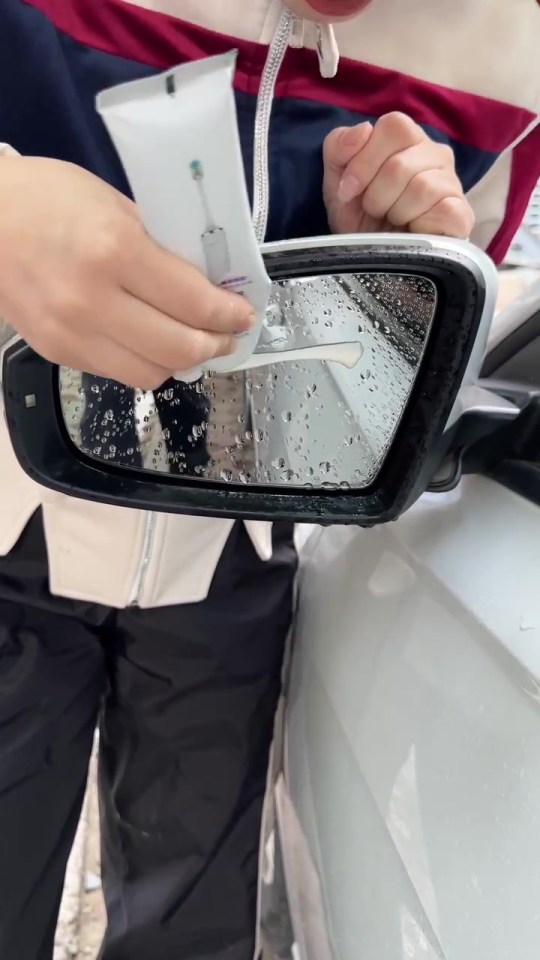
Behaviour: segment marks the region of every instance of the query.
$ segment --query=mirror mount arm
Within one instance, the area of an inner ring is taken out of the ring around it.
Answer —
[[[478,400],[484,393],[486,401],[469,406],[444,438],[446,448],[441,460],[439,470],[428,488],[430,492],[447,492],[455,488],[464,475],[481,475],[503,480],[505,466],[518,463],[531,465],[537,468],[540,464],[540,395],[532,396],[526,406],[521,410],[513,404],[489,391],[478,388]]]
[[[500,425],[494,433],[480,440],[466,451],[463,462],[464,473],[474,473],[497,477],[497,472],[502,465],[512,462],[522,462],[534,465],[540,465],[540,395],[532,398],[527,406],[512,419]]]
[[[519,408],[513,403],[479,386],[464,389],[461,396],[462,412],[450,429],[445,432],[440,442],[438,460],[439,466],[428,488],[428,492],[445,493],[456,488],[465,474],[488,474],[497,464],[496,439],[502,434],[506,436],[508,430],[512,435],[520,414]]]

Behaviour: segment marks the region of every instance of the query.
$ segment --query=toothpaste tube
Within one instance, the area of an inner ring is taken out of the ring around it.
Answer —
[[[238,336],[238,345],[233,355],[212,360],[205,368],[221,373],[230,372],[248,361],[258,343],[271,286],[253,228],[243,166],[233,89],[236,54],[232,53],[190,63],[156,76],[121,85],[103,92],[97,97],[97,108],[105,123],[122,162],[147,232],[161,245],[196,266],[215,284],[246,296],[254,309],[258,321],[250,332]],[[202,369],[178,372],[177,379],[192,380],[202,375]]]

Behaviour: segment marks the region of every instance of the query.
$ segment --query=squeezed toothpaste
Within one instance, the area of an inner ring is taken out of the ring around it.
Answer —
[[[242,158],[233,89],[236,52],[183,65],[159,75],[118,86],[103,92],[97,97],[97,108],[104,121],[121,160],[146,229],[156,242],[196,266],[216,285],[246,296],[256,312],[256,324],[248,333],[239,335],[234,355],[213,360],[199,370],[178,372],[178,379],[192,380],[202,375],[203,368],[218,372],[230,372],[248,361],[258,343],[271,286],[253,228]]]

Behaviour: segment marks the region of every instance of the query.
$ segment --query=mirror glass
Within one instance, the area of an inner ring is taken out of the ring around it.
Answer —
[[[60,393],[66,426],[74,444],[91,458],[120,466],[232,483],[364,488],[374,481],[382,466],[411,394],[436,310],[437,290],[431,279],[416,276],[374,273],[348,274],[286,280],[274,284],[257,353],[248,369],[225,375],[206,374],[199,382],[188,384],[172,379],[156,392],[139,392],[118,383],[63,368],[60,372]]]

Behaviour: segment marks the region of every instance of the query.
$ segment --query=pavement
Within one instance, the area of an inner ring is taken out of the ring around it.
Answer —
[[[96,750],[94,752],[83,810],[68,867],[55,944],[54,960],[96,960],[105,928],[105,911],[101,889],[100,875],[99,824],[96,779]]]

